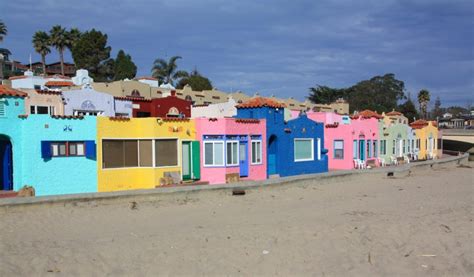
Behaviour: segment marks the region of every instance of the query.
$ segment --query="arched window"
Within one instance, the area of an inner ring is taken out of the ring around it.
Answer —
[[[135,89],[131,92],[131,96],[136,97],[140,97],[141,96],[139,91]]]

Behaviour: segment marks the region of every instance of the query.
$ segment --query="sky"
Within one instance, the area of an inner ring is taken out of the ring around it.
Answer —
[[[31,41],[34,33],[39,30],[49,31],[56,23],[68,28],[76,27],[83,31],[94,28],[107,34],[114,58],[120,49],[131,55],[138,68],[137,76],[150,76],[153,62],[156,58],[167,58],[178,55],[183,57],[178,63],[179,68],[188,71],[195,68],[210,79],[215,87],[227,92],[240,90],[252,95],[256,92],[263,96],[292,97],[303,101],[308,95],[309,88],[318,85],[342,88],[378,75],[394,73],[396,78],[405,82],[407,92],[414,100],[420,88],[431,91],[432,104],[438,95],[443,106],[474,104],[474,0],[360,0],[356,1],[328,0],[261,1],[255,0],[158,0],[154,1],[134,0],[117,1],[107,0],[85,0],[75,1],[53,0],[4,0],[0,12],[0,19],[8,26],[8,33],[0,47],[10,49],[14,59],[27,63],[31,53],[33,62],[40,60],[40,56],[34,52]],[[58,56],[54,50],[47,58],[47,62],[57,62]],[[69,52],[65,60],[73,62]]]

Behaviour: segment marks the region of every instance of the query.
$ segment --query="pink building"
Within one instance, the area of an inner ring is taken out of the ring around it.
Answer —
[[[325,148],[328,150],[328,166],[330,170],[354,169],[354,160],[359,159],[367,162],[372,160],[371,164],[378,165],[377,157],[379,156],[379,121],[380,115],[370,111],[364,111],[355,116],[351,117],[347,115],[340,115],[335,113],[321,112],[307,112],[308,118],[318,122],[323,122],[325,126],[324,133]]]
[[[195,118],[196,128],[196,138],[200,141],[202,157],[201,168],[201,180],[209,182],[211,184],[219,184],[241,180],[262,180],[266,179],[267,163],[266,159],[267,155],[266,150],[266,123],[264,119],[212,118]]]

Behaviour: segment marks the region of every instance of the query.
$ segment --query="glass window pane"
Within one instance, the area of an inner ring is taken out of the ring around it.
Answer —
[[[58,146],[57,144],[52,144],[52,156],[57,156],[59,155],[59,151]]]
[[[312,141],[310,140],[296,140],[294,141],[295,155],[295,160],[312,160]]]
[[[65,143],[61,143],[60,145],[59,143],[59,155],[61,156],[65,156],[66,154],[66,145]]]
[[[213,165],[213,144],[211,143],[206,143],[206,142],[204,143],[205,165]]]
[[[227,164],[232,164],[232,143],[227,143],[227,149],[226,147],[227,151],[226,153],[227,155],[226,154],[227,159]]]
[[[142,167],[152,167],[153,165],[153,155],[152,144],[152,140],[140,140],[139,143],[139,160],[140,158],[139,165]]]
[[[116,168],[123,167],[124,165],[123,145],[123,141],[121,140],[103,140],[102,146],[103,156],[103,168]]]
[[[257,148],[256,150],[257,146],[257,142],[252,142],[252,163],[257,163]]]
[[[47,106],[37,106],[37,114],[49,114],[49,110]]]
[[[137,167],[138,165],[138,141],[136,140],[127,140],[125,141],[124,142],[124,151],[125,163],[125,167]]]
[[[84,144],[82,143],[78,143],[77,146],[77,155],[82,156],[86,155],[85,154],[84,149]]]
[[[156,165],[157,167],[162,166],[177,166],[178,164],[177,139],[169,139],[167,140],[156,140],[155,143],[155,157]]]
[[[233,143],[232,144],[232,164],[238,164],[238,145],[240,145],[236,142],[235,142]]]
[[[77,155],[76,150],[76,144],[74,143],[70,143],[69,146],[69,155],[71,156],[73,156]]]
[[[257,142],[257,163],[261,163],[262,161],[262,147],[261,142]]]
[[[223,142],[216,142],[214,145],[214,165],[224,165],[223,155],[224,147],[224,146]]]

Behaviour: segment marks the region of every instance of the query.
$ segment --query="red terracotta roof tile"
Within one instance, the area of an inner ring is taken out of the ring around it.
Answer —
[[[437,127],[437,123],[435,121],[428,121],[420,119],[411,123],[410,126],[411,127],[414,129],[420,129],[425,127],[429,125],[429,122],[435,127]]]
[[[376,112],[369,110],[364,110],[355,115],[351,116],[352,119],[356,119],[360,117],[368,119],[369,118],[373,118],[380,119],[384,117]]]
[[[116,116],[112,117],[109,117],[110,120],[119,121],[129,121],[130,119],[129,117],[121,116]]]
[[[21,97],[26,97],[27,95],[27,93],[11,88],[4,86],[5,85],[0,85],[0,96],[4,96]]]
[[[245,119],[242,118],[234,120],[238,123],[258,123],[261,121],[258,119]]]
[[[404,114],[401,113],[396,111],[392,111],[385,114],[388,116],[400,116]]]
[[[120,100],[138,101],[149,102],[150,102],[153,100],[151,99],[146,98],[142,97],[138,97],[126,96],[124,97],[120,96],[116,96],[113,98]]]
[[[66,86],[73,86],[74,84],[72,82],[68,81],[49,81],[45,83],[45,86],[59,86],[61,87]]]
[[[56,75],[49,75],[44,77],[46,78],[50,78],[65,79],[71,79],[71,77],[66,76],[58,74],[54,74]]]
[[[236,106],[238,108],[254,108],[265,107],[278,108],[282,108],[286,107],[286,105],[271,99],[262,97],[256,97]]]
[[[37,90],[35,91],[39,94],[45,94],[58,95],[62,95],[62,92],[61,91],[47,90]]]
[[[59,115],[52,115],[51,117],[55,119],[80,119],[80,120],[84,119],[84,116],[75,116]]]

